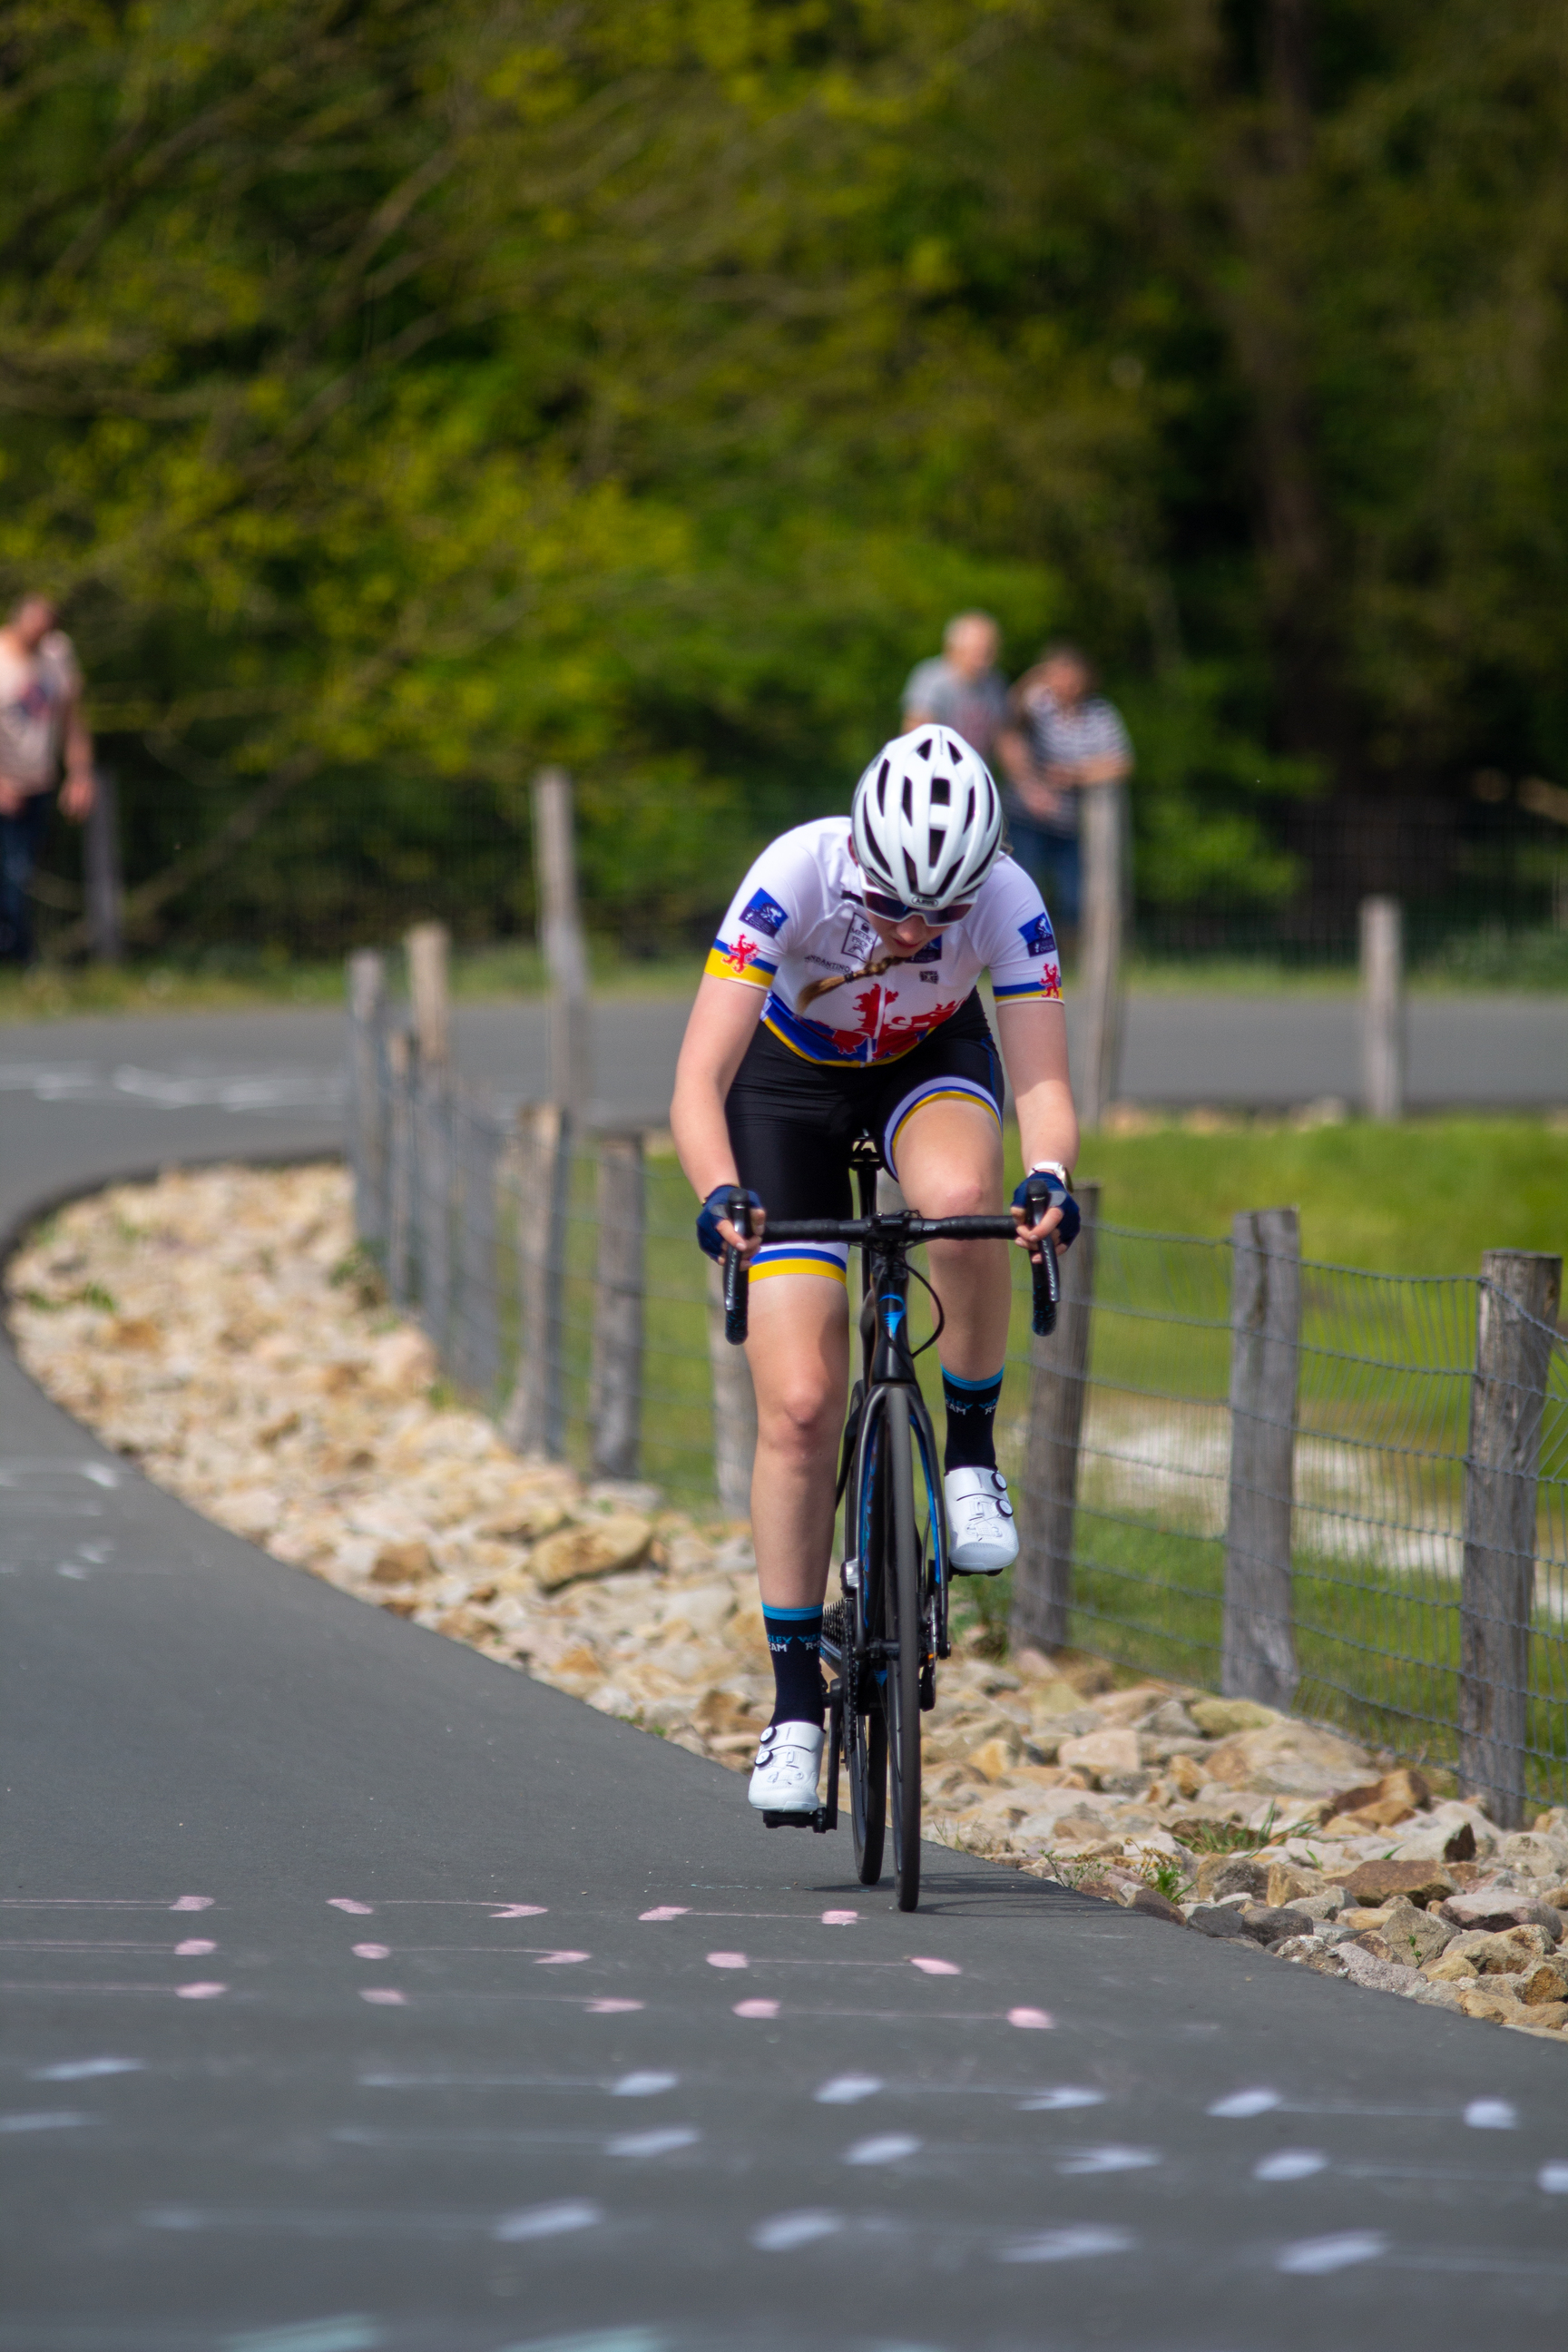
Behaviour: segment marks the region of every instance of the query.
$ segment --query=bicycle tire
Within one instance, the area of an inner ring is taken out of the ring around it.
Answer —
[[[859,1883],[872,1886],[880,1881],[884,1855],[888,1772],[886,1724],[879,1703],[863,1713],[853,1704],[846,1704],[844,1722],[845,1768],[849,1785],[850,1811],[857,1873]]]
[[[898,1658],[889,1662],[884,1694],[896,1897],[899,1909],[911,1912],[919,1904],[921,1868],[920,1839],[921,1802],[920,1685],[924,1646],[920,1571],[921,1551],[915,1519],[913,1486],[913,1443],[908,1394],[896,1387],[887,1393],[883,1415],[885,1554],[883,1567],[884,1619],[889,1641],[898,1643]]]

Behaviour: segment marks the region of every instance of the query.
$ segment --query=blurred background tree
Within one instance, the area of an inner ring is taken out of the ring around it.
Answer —
[[[1058,627],[1093,646],[1139,740],[1137,886],[1147,911],[1280,908],[1377,884],[1402,841],[1461,827],[1477,764],[1512,782],[1568,769],[1568,413],[1563,395],[1568,20],[1508,0],[586,0],[570,12],[537,0],[60,0],[0,8],[1,586],[54,589],[82,649],[105,756],[121,774],[133,936],[332,950],[421,911],[491,938],[531,920],[526,780],[547,757],[578,772],[590,913],[636,953],[699,934],[750,847],[784,824],[837,806],[895,714],[903,676],[961,604],[994,610],[1016,668]]]

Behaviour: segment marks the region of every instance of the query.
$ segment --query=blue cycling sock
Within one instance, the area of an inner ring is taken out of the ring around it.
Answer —
[[[943,1369],[943,1388],[946,1414],[944,1472],[965,1466],[995,1468],[994,1418],[1003,1385],[1005,1369],[985,1381],[973,1381],[960,1379]]]
[[[764,1605],[763,1613],[775,1678],[775,1705],[771,1723],[799,1722],[822,1726],[825,1718],[825,1695],[819,1662],[823,1608],[777,1609]]]

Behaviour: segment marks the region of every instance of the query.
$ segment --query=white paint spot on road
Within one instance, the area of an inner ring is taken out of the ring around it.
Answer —
[[[548,1906],[527,1904],[514,1904],[502,1906],[490,1912],[491,1920],[510,1920],[547,1915]]]
[[[218,1949],[216,1943],[211,1940],[196,1938],[180,1941],[175,1948],[175,1956],[184,1958],[211,1955]]]
[[[379,1943],[356,1943],[352,1948],[354,1956],[365,1959],[381,1960],[390,1957],[390,1948]]]
[[[613,2157],[634,2158],[654,2158],[696,2145],[701,2138],[700,2130],[691,2126],[670,2126],[637,2133],[622,2135],[608,2140],[605,2152]]]
[[[362,1988],[360,1997],[366,2002],[374,2005],[406,2005],[406,1996],[402,1990],[390,1988]]]
[[[1089,2107],[1104,2103],[1105,2094],[1090,2087],[1062,2085],[1032,2095],[1019,2102],[1020,2112],[1052,2112]]]
[[[664,1906],[650,1909],[638,1916],[640,1922],[662,1923],[688,1915],[689,1906]]]
[[[1026,2030],[1049,2030],[1054,2026],[1054,2021],[1050,2013],[1037,2008],[1021,2006],[1011,2009],[1007,2013],[1007,2022],[1016,2028]]]
[[[814,2095],[816,2103],[833,2105],[855,2104],[879,2092],[883,2086],[882,2078],[862,2074],[847,2074],[831,2078],[819,2086]]]
[[[371,1916],[374,1906],[351,1898],[328,1898],[329,1907],[334,1907],[344,1913],[356,1916]]]
[[[940,1958],[910,1956],[910,1964],[924,1974],[940,1977],[956,1976],[962,1973],[961,1968],[956,1964]]]
[[[1481,2098],[1471,2101],[1465,2108],[1464,2120],[1467,2126],[1479,2129],[1511,2129],[1517,2127],[1518,2120],[1517,2111],[1510,2102],[1493,2098]]]
[[[497,2241],[509,2243],[526,2242],[598,2225],[604,2219],[603,2208],[591,2200],[569,2200],[526,2209],[501,2218],[496,2224],[492,2234]]]
[[[805,2210],[773,2216],[755,2226],[750,2234],[750,2242],[760,2251],[773,2252],[788,2252],[837,2233],[844,2226],[839,2217],[830,2212]]]
[[[185,2000],[201,2000],[218,1998],[225,1994],[228,1989],[226,1983],[212,1981],[195,1981],[177,1986],[174,1990],[178,1997]]]
[[[214,1906],[215,1898],[204,1895],[185,1895],[175,1900],[170,1906],[171,1910],[177,1913],[200,1912]]]
[[[822,1924],[831,1926],[845,1926],[855,1924],[859,1916],[858,1911],[853,1909],[826,1910],[822,1915]]]
[[[749,1966],[748,1957],[743,1953],[730,1951],[714,1951],[706,1955],[708,1966],[722,1970],[746,1969]]]
[[[143,2070],[144,2062],[108,2056],[80,2060],[64,2061],[33,2071],[31,2080],[64,2082],[90,2079]]]
[[[1539,2189],[1548,2193],[1568,2194],[1568,2162],[1554,2160],[1542,2164],[1537,2177]]]
[[[97,2119],[80,2113],[66,2111],[47,2111],[43,2112],[0,2114],[0,2134],[13,2135],[87,2126]]]
[[[548,1952],[539,1957],[534,1963],[539,1966],[570,1966],[588,1961],[592,1957],[590,1953],[579,1950],[561,1949]]]
[[[1310,2177],[1326,2168],[1329,2159],[1321,2151],[1300,2149],[1281,2149],[1259,2160],[1253,2168],[1254,2178],[1266,2182],[1291,2181]]]
[[[777,2017],[782,2004],[777,2000],[750,1999],[733,2005],[733,2013],[738,2017],[750,2020],[765,2020]]]
[[[646,2005],[641,2000],[605,1997],[590,2000],[584,2005],[586,2014],[595,2015],[620,2014],[641,2011]]]
[[[1209,2116],[1223,2119],[1247,2119],[1273,2110],[1282,2104],[1280,2095],[1272,2089],[1255,2086],[1236,2092],[1211,2103],[1205,2111]]]
[[[1109,2226],[1082,2225],[1057,2230],[1014,2241],[1000,2251],[998,2260],[1015,2263],[1050,2263],[1105,2256],[1130,2252],[1138,2242],[1131,2231]]]
[[[679,2078],[676,2073],[646,2070],[628,2073],[609,2086],[611,2095],[621,2097],[645,2097],[659,2095],[676,2086]]]
[[[1388,2240],[1383,2232],[1358,2231],[1301,2241],[1285,2247],[1277,2258],[1275,2268],[1285,2274],[1302,2276],[1324,2275],[1376,2259],[1387,2251]]]
[[[1091,2177],[1147,2168],[1156,2166],[1162,2161],[1160,2152],[1150,2148],[1111,2145],[1079,2150],[1058,2164],[1057,2170],[1063,2175]]]
[[[906,2134],[885,2134],[866,2138],[852,2145],[845,2153],[842,2161],[857,2166],[877,2166],[900,2161],[917,2153],[922,2145],[920,2137]]]
[[[386,2341],[382,2327],[363,2315],[346,2315],[225,2336],[223,2352],[372,2352]]]

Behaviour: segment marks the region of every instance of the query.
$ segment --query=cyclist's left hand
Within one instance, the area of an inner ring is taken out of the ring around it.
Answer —
[[[743,1190],[743,1196],[751,1211],[752,1233],[742,1235],[725,1214],[732,1193],[743,1188],[724,1184],[716,1188],[707,1198],[697,1221],[697,1237],[700,1249],[716,1262],[721,1259],[725,1248],[737,1248],[747,1264],[762,1244],[766,1213],[757,1193]]]
[[[1014,1193],[1011,1213],[1018,1228],[1017,1243],[1037,1257],[1044,1237],[1055,1234],[1058,1248],[1069,1247],[1079,1231],[1081,1220],[1078,1203],[1056,1176],[1043,1171],[1031,1171],[1037,1183],[1043,1181],[1049,1188],[1050,1206],[1037,1223],[1029,1224],[1026,1189],[1031,1180],[1029,1174],[1021,1180]]]

